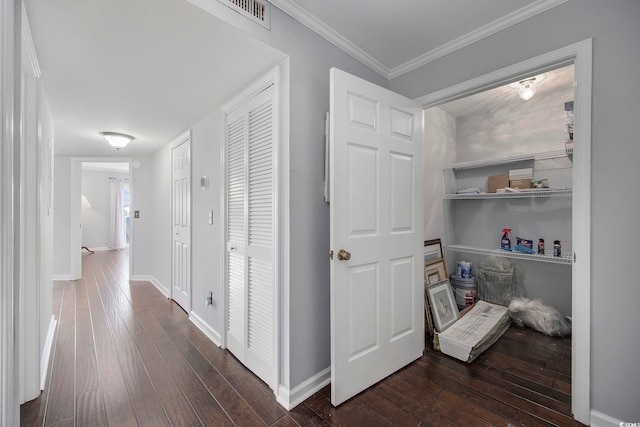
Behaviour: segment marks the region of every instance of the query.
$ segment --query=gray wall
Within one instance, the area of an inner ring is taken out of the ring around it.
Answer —
[[[605,2],[597,0],[570,0],[561,5],[391,81],[389,88],[412,97],[418,97],[588,38],[593,38],[592,169],[592,228],[591,353],[592,409],[624,421],[640,420],[640,402],[638,398],[640,371],[637,367],[637,344],[640,340],[636,301],[628,296],[637,294],[639,284],[629,273],[629,268],[637,262],[637,237],[640,233],[640,223],[636,220],[640,209],[640,199],[630,196],[628,184],[640,180],[640,170],[637,166],[640,151],[635,123],[640,115],[640,82],[636,75],[640,65],[638,46],[640,39],[640,2],[633,0]]]
[[[222,195],[221,153],[223,129],[222,125],[223,115],[221,110],[216,110],[192,127],[191,151],[192,155],[192,268],[192,311],[221,335],[224,327],[224,316],[220,303],[223,290],[222,279],[223,260],[222,243],[223,237],[221,221],[222,217],[221,199]],[[214,293],[214,305],[206,306],[204,302],[209,291]],[[203,190],[200,186],[200,179],[203,175],[209,177],[209,187]],[[214,224],[208,224],[208,213],[211,209],[214,213]]]
[[[53,230],[53,276],[70,276],[71,272],[70,247],[70,227],[69,216],[70,218],[71,158],[68,156],[55,156],[54,161],[54,191],[53,214],[54,221]]]
[[[131,210],[131,235],[130,248],[131,276],[140,275],[148,275],[155,267],[158,262],[154,257],[154,251],[150,249],[156,232],[152,225],[157,212],[152,195],[152,189],[155,183],[152,176],[153,168],[151,157],[141,156],[135,158],[141,165],[137,168],[130,168]],[[133,218],[133,212],[137,210],[140,212],[140,218]]]
[[[329,71],[331,67],[336,67],[386,88],[386,80],[276,8],[272,8],[271,27],[272,45],[290,56],[290,214],[291,220],[290,237],[290,265],[289,326],[290,388],[293,388],[322,370],[330,366],[330,320],[329,301],[330,271],[328,254],[329,246],[329,205],[324,202],[323,193],[324,165],[324,124],[325,114],[329,109]]]
[[[171,242],[172,236],[170,196],[171,192],[171,152],[169,146],[165,146],[152,155],[148,162],[151,168],[151,185],[146,189],[150,194],[152,206],[152,213],[150,213],[151,227],[150,225],[151,235],[147,236],[150,240],[144,244],[151,258],[145,265],[150,269],[145,271],[141,269],[139,274],[150,274],[169,292],[171,285]],[[134,187],[138,192],[138,184],[134,180]]]

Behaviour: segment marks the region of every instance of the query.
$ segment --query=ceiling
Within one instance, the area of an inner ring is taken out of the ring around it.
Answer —
[[[55,154],[98,157],[134,157],[153,153],[228,100],[261,73],[285,56],[280,52],[183,0],[26,0],[25,5],[46,94],[55,124]],[[130,134],[136,138],[129,146],[117,152],[98,134],[103,130]]]
[[[24,0],[46,94],[55,124],[55,153],[83,157],[135,157],[153,153],[229,99],[262,72],[274,65],[286,55],[184,0]],[[272,3],[385,77],[392,78],[478,40],[565,1],[558,0],[406,0],[402,2],[383,0],[271,0]],[[128,133],[136,138],[128,147],[115,152],[98,133],[103,131]]]
[[[388,79],[396,77],[560,4],[567,0],[406,0],[400,1],[378,0],[268,0]]]
[[[459,118],[473,115],[481,111],[488,111],[503,107],[514,103],[520,103],[527,102],[520,99],[518,92],[518,86],[516,81],[516,84],[508,84],[443,104],[437,106],[445,111],[451,116],[455,118]],[[536,94],[547,92],[572,92],[574,79],[575,68],[573,64],[548,71],[544,73],[544,79],[537,84]],[[572,95],[567,99],[573,99]]]

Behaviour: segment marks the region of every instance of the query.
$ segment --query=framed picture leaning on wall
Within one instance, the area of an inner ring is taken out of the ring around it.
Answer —
[[[438,332],[443,332],[459,318],[459,313],[451,285],[447,278],[437,283],[428,285],[427,288],[427,294],[435,328]]]

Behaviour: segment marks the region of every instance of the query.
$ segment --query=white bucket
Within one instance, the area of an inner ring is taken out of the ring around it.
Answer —
[[[455,295],[456,303],[459,309],[461,310],[473,304],[477,301],[477,283],[476,279],[473,275],[469,278],[462,278],[458,276],[450,275],[450,281]]]

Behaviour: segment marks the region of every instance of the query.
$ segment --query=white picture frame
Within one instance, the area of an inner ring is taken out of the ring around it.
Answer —
[[[451,285],[448,278],[437,283],[428,285],[427,288],[427,293],[433,319],[434,327],[438,332],[442,332],[458,320],[459,316],[459,312]]]

